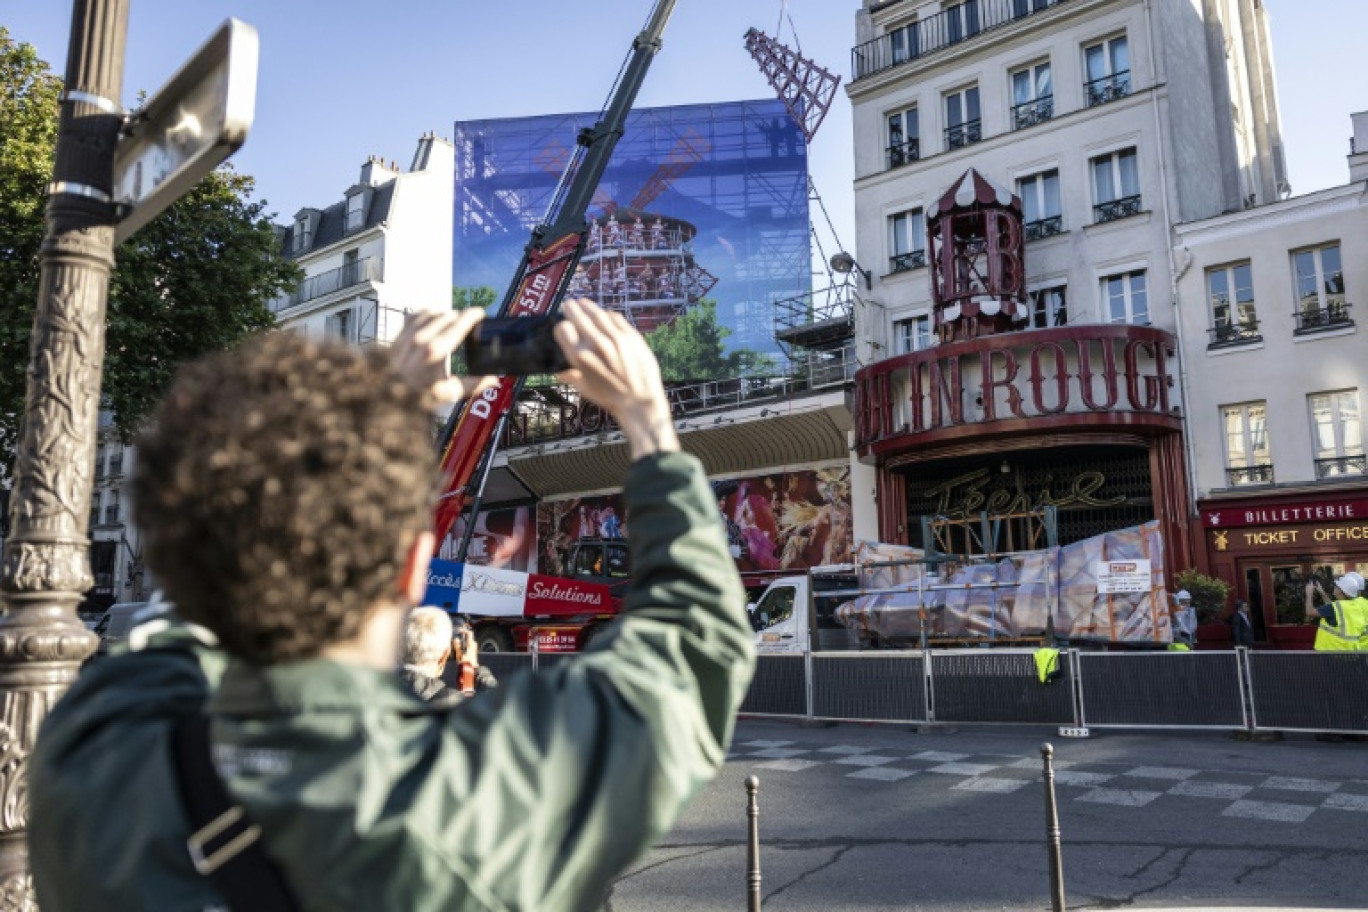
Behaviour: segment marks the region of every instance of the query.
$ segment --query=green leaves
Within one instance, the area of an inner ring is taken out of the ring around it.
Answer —
[[[717,322],[716,301],[705,298],[670,325],[658,327],[645,337],[660,363],[663,377],[667,380],[692,381],[730,378],[764,371],[773,367],[770,359],[762,354],[744,349],[726,353],[724,344],[731,331]]]
[[[226,166],[215,171],[116,251],[117,266],[110,287],[103,395],[124,435],[130,438],[160,397],[178,364],[233,345],[248,334],[271,327],[273,320],[266,303],[297,284],[303,274],[284,258],[263,201],[253,200],[254,180]],[[0,27],[0,458],[10,463],[25,390],[25,372],[39,277],[37,254],[44,232],[45,187],[50,177],[57,125],[60,82],[27,44],[17,43]]]

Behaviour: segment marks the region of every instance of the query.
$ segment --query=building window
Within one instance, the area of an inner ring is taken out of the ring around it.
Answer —
[[[292,242],[292,248],[293,252],[298,253],[307,249],[310,245],[310,233],[308,229],[308,221],[307,217],[301,217],[296,220],[293,231]]]
[[[1059,0],[1013,0],[1013,18],[1020,18],[1034,12],[1043,10]]]
[[[892,60],[893,64],[901,63],[919,56],[918,23],[914,21],[893,29],[888,32]]]
[[[97,448],[94,467],[94,477],[97,481],[105,476],[105,451],[102,446]]]
[[[919,158],[919,115],[916,106],[889,115],[887,123],[888,139],[887,156],[888,168],[894,168],[915,161]]]
[[[1012,117],[1014,129],[1022,129],[1049,120],[1053,115],[1053,94],[1050,63],[1048,61],[1014,71],[1011,75],[1013,99]]]
[[[100,524],[100,510],[102,498],[102,493],[99,491],[93,491],[91,497],[91,503],[89,515],[89,528],[92,528]]]
[[[976,86],[945,95],[946,128],[945,137],[947,150],[957,149],[980,141],[982,137],[980,113],[979,91]]]
[[[116,488],[107,492],[109,497],[108,501],[104,507],[104,523],[108,525],[117,524],[120,520],[120,493]]]
[[[358,192],[348,197],[344,232],[350,233],[360,229],[364,223],[364,206],[365,196],[364,192]]]
[[[1018,193],[1022,200],[1024,223],[1023,228],[1025,240],[1032,240],[1062,233],[1062,220],[1059,173],[1057,168],[1018,180]]]
[[[1089,107],[1107,103],[1131,94],[1131,79],[1127,38],[1123,35],[1088,46],[1084,49],[1086,81],[1085,88],[1086,102]]]
[[[925,222],[922,209],[918,208],[889,217],[889,246],[890,256],[889,273],[895,273],[926,266],[925,249]]]
[[[1292,253],[1296,297],[1297,333],[1305,333],[1351,325],[1345,298],[1340,248],[1337,244]]]
[[[1211,348],[1260,340],[1253,293],[1251,264],[1246,262],[1239,264],[1207,270],[1207,286],[1212,315]]]
[[[1221,410],[1225,440],[1228,485],[1235,486],[1273,483],[1273,475],[1265,403],[1261,401],[1241,405],[1223,406]]]
[[[1141,210],[1141,198],[1136,150],[1132,148],[1115,152],[1092,159],[1092,165],[1095,202],[1095,219],[1098,224],[1138,214]]]
[[[330,338],[334,338],[346,342],[354,341],[352,335],[353,330],[351,309],[345,309],[334,313],[327,318],[325,335]]]
[[[1068,322],[1066,299],[1066,286],[1058,286],[1029,292],[1031,311],[1032,328],[1038,329],[1065,326]]]
[[[1312,394],[1308,398],[1311,418],[1312,440],[1317,478],[1321,479],[1352,475],[1362,475],[1368,472],[1368,463],[1365,459],[1362,428],[1356,390]]]
[[[979,0],[965,0],[945,8],[942,14],[945,18],[947,39],[947,43],[952,44],[977,34],[980,30],[979,7]]]
[[[898,341],[898,353],[903,354],[926,350],[933,345],[930,316],[923,315],[909,319],[900,321],[895,324]]]
[[[124,448],[116,444],[111,450],[109,457],[109,463],[108,474],[112,477],[117,477],[123,475]]]
[[[1104,277],[1101,282],[1104,307],[1104,321],[1110,323],[1126,323],[1140,325],[1149,325],[1149,317],[1145,271],[1140,270]]]

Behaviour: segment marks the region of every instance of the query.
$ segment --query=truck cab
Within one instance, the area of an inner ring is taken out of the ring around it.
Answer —
[[[608,586],[615,597],[621,597],[630,576],[631,565],[630,552],[626,540],[585,538],[580,540],[574,545],[567,563],[567,577]]]
[[[836,621],[834,613],[837,606],[852,597],[849,593],[857,587],[853,568],[837,566],[812,568],[807,575],[782,577],[774,580],[748,609],[752,626],[756,633],[756,647],[760,653],[803,653],[814,640],[818,649],[851,648],[859,642],[853,633]]]

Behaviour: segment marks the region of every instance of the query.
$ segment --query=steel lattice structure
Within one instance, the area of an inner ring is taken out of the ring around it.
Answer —
[[[833,101],[841,78],[757,29],[752,28],[745,35],[746,47],[804,134],[806,142],[810,143],[825,117]]]

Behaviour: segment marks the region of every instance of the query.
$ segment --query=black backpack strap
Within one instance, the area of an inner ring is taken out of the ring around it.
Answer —
[[[196,871],[210,880],[234,912],[297,912],[298,906],[278,868],[265,853],[259,840],[260,829],[231,798],[212,763],[209,735],[209,717],[201,715],[175,725],[171,741],[172,760],[183,806],[195,832],[187,841],[187,849]]]

